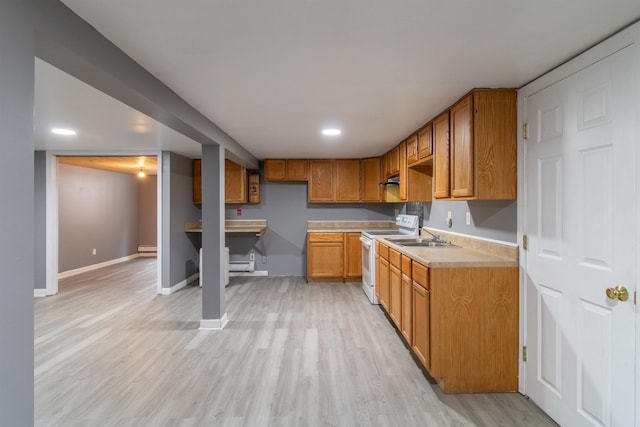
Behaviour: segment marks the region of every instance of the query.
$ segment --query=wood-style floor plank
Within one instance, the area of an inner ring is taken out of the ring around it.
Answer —
[[[230,321],[224,331],[198,331],[201,312],[201,288],[191,285],[170,296],[156,296],[156,259],[142,258],[61,280],[59,295],[35,300],[35,417],[37,426],[418,426],[551,426],[557,425],[526,398],[518,394],[445,395],[425,377],[380,308],[369,304],[359,285],[329,284],[308,285],[301,277],[247,278],[234,277],[226,290],[227,310]]]

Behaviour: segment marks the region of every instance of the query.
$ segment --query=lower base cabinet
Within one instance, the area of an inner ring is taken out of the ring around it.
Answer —
[[[388,286],[387,306],[383,306],[426,371],[434,378],[445,393],[477,393],[518,391],[518,267],[429,268],[415,261],[401,263],[400,279],[394,279],[398,269],[390,262],[386,263],[386,274],[384,260],[380,258],[378,273],[388,275]],[[394,282],[399,280],[398,291],[394,291]],[[381,289],[380,294],[383,298],[387,292]]]
[[[307,282],[340,282],[357,281],[361,279],[362,248],[359,239],[360,233],[340,232],[307,232]]]

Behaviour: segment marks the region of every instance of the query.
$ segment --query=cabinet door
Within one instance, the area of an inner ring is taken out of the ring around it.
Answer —
[[[413,283],[413,296],[412,298],[413,308],[412,312],[413,316],[413,341],[412,348],[415,354],[427,370],[430,370],[430,296],[429,291],[414,280]]]
[[[438,198],[448,198],[450,195],[449,188],[450,172],[449,149],[449,112],[447,111],[433,120],[433,135],[435,148],[434,153],[434,182],[433,197]]]
[[[242,166],[230,160],[225,159],[225,203],[247,203],[248,198],[247,181],[247,176],[246,169]]]
[[[411,348],[413,340],[412,327],[413,318],[412,313],[413,308],[412,301],[413,289],[411,265],[412,261],[409,257],[402,255],[402,289],[401,293],[402,303],[401,328],[401,333]]]
[[[402,291],[402,278],[400,269],[394,265],[390,263],[389,268],[389,286],[390,290],[389,303],[389,316],[395,324],[398,329],[401,329],[402,302],[401,304],[402,299],[401,295]]]
[[[264,173],[266,181],[281,181],[285,180],[286,176],[286,159],[265,159],[264,164]]]
[[[381,305],[385,310],[385,311],[389,312],[389,264],[388,260],[382,257],[379,257],[379,262],[377,266],[376,273],[376,287],[378,291],[378,298]]]
[[[418,161],[418,136],[419,135],[415,134],[410,137],[406,140],[407,145],[406,149],[407,153],[407,161],[410,166]]]
[[[336,170],[335,189],[336,201],[360,201],[360,159],[337,159],[335,165]]]
[[[399,174],[399,146],[397,146],[388,152],[388,176],[394,176]]]
[[[310,173],[308,187],[308,202],[331,202],[335,200],[334,166],[336,161],[332,160],[310,160],[309,165],[309,171]]]
[[[201,159],[194,159],[192,163],[193,167],[193,191],[192,198],[194,204],[201,204],[202,200],[202,188],[201,165]]]
[[[342,278],[344,275],[344,233],[308,233],[307,238],[308,242],[307,249],[307,278]]]
[[[345,251],[345,277],[349,278],[360,277],[362,276],[362,244],[360,240],[361,233],[345,233],[346,250]]]
[[[417,160],[422,160],[427,158],[433,154],[433,126],[431,122],[421,128],[417,135]]]
[[[474,162],[472,126],[473,114],[472,115],[473,99],[472,95],[468,95],[456,104],[450,110],[451,136],[450,140],[451,184],[451,197],[472,197],[474,194]]]
[[[287,159],[286,164],[286,179],[289,181],[308,181],[308,160],[304,159]]]
[[[382,200],[382,187],[380,184],[382,180],[381,175],[380,158],[376,157],[377,158],[371,158],[363,159],[361,163],[361,188],[362,186],[361,195],[361,200],[364,201],[377,202]]]
[[[409,184],[408,175],[407,154],[406,152],[407,146],[406,141],[402,141],[397,148],[399,155],[399,177],[400,181],[399,190],[399,197],[401,201],[407,201],[408,197],[408,188]]]

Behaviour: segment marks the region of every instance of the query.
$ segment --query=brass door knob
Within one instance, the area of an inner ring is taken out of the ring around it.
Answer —
[[[620,285],[619,286],[607,288],[606,293],[606,294],[609,299],[623,301],[627,301],[629,297],[629,295],[628,291],[624,286]]]

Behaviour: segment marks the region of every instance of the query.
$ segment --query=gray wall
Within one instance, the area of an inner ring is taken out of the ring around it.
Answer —
[[[423,203],[423,209],[424,213],[423,226],[438,229],[479,237],[514,243],[517,243],[517,201],[435,201],[430,203]],[[452,228],[448,227],[445,221],[449,210],[452,214]],[[466,212],[470,212],[471,218],[471,224],[466,226]]]
[[[243,235],[239,237],[226,236],[226,244],[230,249],[230,260],[248,260],[249,252],[256,252],[256,270],[268,270],[270,276],[281,275],[306,276],[306,238],[307,220],[394,220],[394,208],[402,208],[400,204],[369,203],[355,204],[307,204],[307,183],[273,183],[261,181],[261,203],[254,205],[226,205],[226,219],[266,219],[268,223],[267,233],[261,238],[266,253],[261,255],[260,242],[257,237],[250,235]],[[242,208],[242,216],[236,216],[236,208]]]
[[[35,235],[34,250],[34,259],[35,263],[34,274],[34,289],[46,289],[46,239],[43,237],[46,236],[46,152],[42,151],[36,151],[34,158],[34,213],[35,217],[34,230]]]
[[[199,251],[201,238],[198,233],[185,233],[184,228],[185,222],[201,219],[200,209],[192,201],[192,160],[180,155],[170,152],[162,152],[163,179],[162,188],[163,200],[171,201],[163,204],[163,214],[162,275],[162,288],[170,288],[198,272]]]
[[[138,189],[137,176],[129,174],[111,172],[63,164],[58,164],[59,249],[59,273],[82,267],[120,258],[137,253],[138,233]],[[96,255],[91,254],[95,247]]]
[[[143,178],[137,180],[138,184],[138,245],[146,245],[155,246],[157,243],[157,176],[153,175],[148,175]]]
[[[34,155],[33,131],[34,91],[34,32],[32,2],[28,0],[4,0],[0,4],[0,144],[2,151],[0,158],[0,203],[2,207],[0,218],[0,333],[0,426],[33,426],[34,342],[33,300],[34,274]]]

